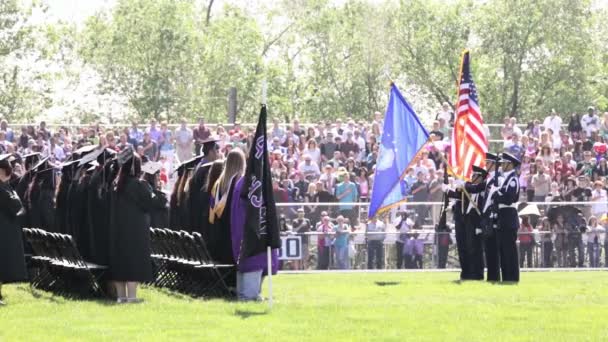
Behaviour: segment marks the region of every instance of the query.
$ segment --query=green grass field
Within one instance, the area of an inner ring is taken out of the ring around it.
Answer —
[[[142,296],[147,301],[142,304],[115,305],[107,302],[73,301],[39,292],[33,294],[26,284],[6,286],[4,290],[9,306],[0,307],[0,341],[62,341],[127,340],[150,341],[202,340],[233,341],[333,340],[493,341],[608,341],[608,272],[554,272],[550,273],[523,273],[520,285],[500,285],[481,282],[455,283],[456,273],[382,273],[281,275],[274,278],[275,307],[268,313],[266,303],[238,303],[219,300],[203,301],[152,288],[143,289]],[[380,286],[376,282],[397,282],[393,285]]]

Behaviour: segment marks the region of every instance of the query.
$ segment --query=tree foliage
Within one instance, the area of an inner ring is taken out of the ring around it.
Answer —
[[[454,103],[460,55],[464,47],[471,50],[474,77],[478,85],[481,109],[488,121],[495,122],[507,114],[526,119],[543,116],[553,107],[565,115],[592,105],[608,110],[608,32],[604,23],[605,9],[594,7],[590,0],[486,1],[464,0],[394,0],[378,1],[356,0],[290,0],[259,2],[259,11],[233,5],[218,6],[213,0],[118,0],[113,8],[90,17],[79,31],[56,28],[41,42],[54,47],[44,47],[42,55],[55,62],[58,54],[74,53],[64,75],[34,74],[41,81],[61,77],[78,78],[78,65],[83,73],[96,73],[100,80],[95,86],[95,96],[126,99],[123,120],[133,113],[138,117],[177,120],[182,117],[194,118],[201,116],[216,122],[226,122],[228,89],[235,86],[238,91],[238,118],[251,121],[257,114],[263,79],[268,82],[268,103],[272,114],[287,120],[297,117],[307,121],[330,120],[337,117],[369,118],[371,113],[385,107],[389,80],[393,80],[408,93],[418,112],[434,112],[443,102]],[[42,49],[31,43],[31,28],[23,24],[29,13],[18,7],[18,0],[6,0],[0,4],[0,110],[13,117],[27,118],[28,113],[49,107],[49,99],[42,82],[24,82],[22,69],[9,62]],[[75,105],[70,107],[76,116],[99,117]]]

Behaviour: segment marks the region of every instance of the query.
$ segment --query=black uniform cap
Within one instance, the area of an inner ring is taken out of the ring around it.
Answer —
[[[501,156],[501,162],[508,162],[512,163],[516,166],[520,165],[520,161],[514,156],[506,152],[503,152]]]

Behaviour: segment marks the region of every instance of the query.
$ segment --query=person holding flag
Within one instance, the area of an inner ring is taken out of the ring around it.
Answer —
[[[236,282],[238,299],[246,301],[260,299],[262,276],[270,274],[276,274],[278,269],[278,257],[277,248],[281,247],[278,219],[272,188],[272,181],[269,164],[266,122],[267,113],[266,106],[262,105],[258,123],[252,146],[249,153],[245,175],[237,180],[234,187],[231,203],[231,226],[232,251],[237,267],[237,277]],[[271,265],[266,264],[267,256],[270,252]]]

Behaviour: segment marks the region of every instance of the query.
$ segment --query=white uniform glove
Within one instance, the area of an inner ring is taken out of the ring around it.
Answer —
[[[465,181],[463,180],[458,179],[454,181],[454,184],[455,188],[464,188],[465,184]]]
[[[450,191],[451,190],[449,185],[447,184],[442,184],[441,187],[442,192],[446,193]]]

